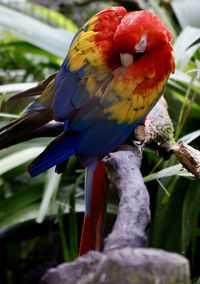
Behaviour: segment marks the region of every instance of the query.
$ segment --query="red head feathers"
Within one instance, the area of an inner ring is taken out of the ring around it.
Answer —
[[[162,44],[168,44],[172,39],[172,35],[167,28],[158,17],[148,10],[138,11],[128,13],[124,16],[115,33],[114,39],[114,43],[117,50],[121,53],[125,53],[129,52],[133,54],[140,52],[146,52],[160,48]]]

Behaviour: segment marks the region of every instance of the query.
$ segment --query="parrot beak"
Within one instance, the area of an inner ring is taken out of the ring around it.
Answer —
[[[121,61],[123,67],[126,67],[132,64],[140,58],[144,53],[142,52],[138,52],[134,55],[133,55],[129,53],[120,53],[120,57]]]
[[[121,62],[124,68],[125,67],[126,67],[132,64],[134,61],[133,55],[129,53],[120,53],[120,56]]]

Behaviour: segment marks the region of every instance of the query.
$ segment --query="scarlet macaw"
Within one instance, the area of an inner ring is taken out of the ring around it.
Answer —
[[[101,161],[103,157],[125,141],[130,135],[138,124],[140,124],[159,98],[170,74],[175,68],[171,42],[172,36],[167,28],[158,17],[148,10],[128,12],[122,7],[112,7],[102,11],[91,18],[78,32],[73,39],[67,56],[58,72],[34,88],[16,96],[18,97],[40,95],[25,110],[22,117],[4,127],[0,134],[0,149],[25,140],[34,132],[40,131],[47,123],[53,119],[64,123],[64,130],[32,163],[28,169],[31,176],[35,176],[54,166],[60,171],[68,158],[73,155],[78,155],[86,169],[85,189],[86,193],[86,210],[80,250],[81,255],[90,249],[99,248],[101,226],[104,209],[104,200],[105,174]]]

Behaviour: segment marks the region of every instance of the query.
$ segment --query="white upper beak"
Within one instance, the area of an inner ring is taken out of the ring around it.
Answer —
[[[124,67],[126,67],[132,64],[134,60],[133,59],[133,55],[129,53],[120,53],[121,62]]]

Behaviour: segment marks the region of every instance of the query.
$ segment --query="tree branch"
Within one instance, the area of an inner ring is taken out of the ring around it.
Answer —
[[[176,143],[173,136],[174,129],[173,128],[172,122],[169,116],[167,109],[167,104],[164,98],[162,97],[153,109],[148,115],[144,125],[138,126],[135,132],[136,139],[145,145],[146,144],[151,144],[151,146],[155,147],[158,151],[164,158],[168,158],[173,152],[182,165],[198,179],[200,179],[200,151],[197,150],[183,142],[181,140]]]
[[[173,151],[184,165],[188,164],[183,158],[184,154],[180,154],[181,143],[176,144],[173,137],[173,126],[168,114],[165,100],[162,98],[152,111],[148,116],[144,126],[139,126],[136,131],[136,136],[140,143],[133,145],[123,145],[115,152],[109,154],[104,160],[109,177],[117,189],[120,199],[118,215],[112,232],[105,241],[103,253],[94,252],[90,252],[84,256],[77,259],[73,262],[59,265],[57,268],[51,269],[46,273],[41,281],[41,284],[69,284],[73,283],[84,284],[98,284],[103,283],[112,284],[116,283],[131,284],[169,284],[173,283],[180,284],[189,284],[190,280],[189,265],[187,259],[179,255],[155,249],[142,248],[146,243],[145,229],[150,220],[149,201],[149,196],[140,171],[142,155],[142,150],[145,144],[149,143],[154,144],[163,155],[169,156]],[[188,157],[193,157],[192,162],[194,169],[198,164],[198,160],[195,159],[198,153],[192,150],[190,146],[184,147],[187,151]],[[179,149],[175,147],[180,144]],[[194,171],[192,167],[187,167]],[[199,166],[197,172],[199,174]]]
[[[120,197],[120,201],[117,219],[112,232],[105,241],[105,251],[128,246],[133,247],[141,247],[145,245],[146,241],[146,237],[144,232],[146,227],[150,221],[149,200],[149,196],[141,174],[140,169],[142,154],[138,146],[122,145],[117,152],[111,153],[103,160],[106,166],[109,178],[113,183],[117,189]]]
[[[119,284],[153,284],[157,283],[164,284],[189,284],[189,265],[187,259],[177,254],[166,252],[161,250],[144,248],[138,248],[146,243],[146,239],[144,231],[150,219],[149,206],[149,197],[140,172],[141,156],[140,148],[136,145],[132,147],[128,145],[124,145],[116,152],[110,154],[104,159],[108,172],[110,178],[116,186],[118,190],[120,199],[119,209],[116,222],[112,232],[105,241],[104,251],[102,253],[94,252],[90,252],[84,256],[77,258],[74,262],[62,264],[55,268],[50,269],[41,280],[41,284]]]
[[[196,176],[196,178],[200,180],[200,151],[199,151],[188,145],[180,140],[180,141],[173,146],[172,149],[174,153],[179,160],[185,168]]]

